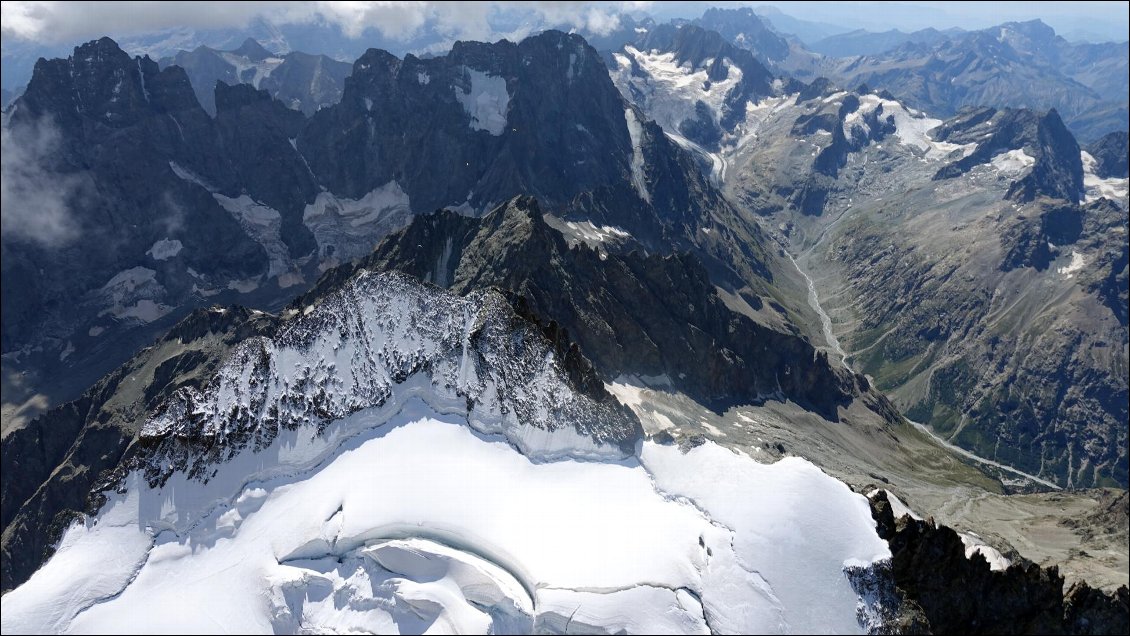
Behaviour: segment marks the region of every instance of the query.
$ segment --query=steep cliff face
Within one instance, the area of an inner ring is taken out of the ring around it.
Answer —
[[[1125,585],[1112,593],[1105,593],[1078,582],[1065,591],[1064,582],[1056,567],[1043,568],[1031,563],[1015,563],[1000,571],[994,571],[979,551],[966,558],[966,547],[957,533],[950,528],[904,514],[896,518],[886,492],[878,491],[869,498],[879,533],[892,548],[891,575],[903,603],[901,620],[913,633],[1058,634],[1118,634],[1127,630],[1130,613],[1130,595]]]
[[[838,409],[859,398],[890,422],[898,417],[889,403],[871,389],[865,380],[834,367],[825,355],[796,334],[774,330],[728,307],[697,257],[683,252],[666,256],[617,251],[615,243],[627,239],[613,232],[596,230],[595,248],[586,244],[565,225],[565,234],[549,226],[539,205],[530,198],[517,198],[476,220],[445,212],[419,217],[402,232],[390,237],[356,267],[378,271],[401,270],[464,294],[493,286],[507,291],[527,310],[552,322],[551,329],[561,329],[577,342],[607,382],[623,375],[651,378],[650,383],[675,388],[716,409],[773,399],[796,401],[832,420],[838,419]]]

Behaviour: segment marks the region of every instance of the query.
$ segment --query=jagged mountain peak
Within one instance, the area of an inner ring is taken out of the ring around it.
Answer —
[[[482,289],[461,297],[428,285],[400,272],[373,272],[363,268],[318,299],[308,297],[301,311],[292,310],[275,334],[239,344],[206,387],[179,389],[142,428],[140,435],[147,445],[165,447],[145,464],[148,478],[155,481],[168,476],[169,464],[160,459],[190,456],[189,474],[204,475],[214,462],[235,456],[253,439],[273,439],[279,431],[310,422],[340,420],[360,410],[377,408],[396,398],[401,385],[425,383],[438,408],[464,407],[472,425],[485,432],[503,434],[529,457],[545,458],[570,455],[607,458],[629,455],[642,434],[638,423],[593,381],[583,382],[589,393],[581,393],[539,329],[518,317],[502,293]],[[232,395],[241,396],[238,406],[230,403]],[[187,448],[203,443],[209,450]]]
[[[299,143],[315,172],[326,175],[328,188],[357,197],[395,179],[418,210],[465,204],[481,212],[518,193],[532,193],[548,205],[562,206],[578,192],[626,180],[632,153],[623,100],[609,78],[599,55],[578,36],[549,31],[518,43],[462,43],[446,55],[425,59],[407,55],[403,60],[383,51],[371,50],[355,63],[354,73],[346,82],[341,105],[317,112]],[[342,161],[335,147],[348,131],[363,160]],[[418,175],[423,164],[450,176],[440,187]],[[418,134],[405,138],[403,130],[417,130]],[[391,145],[377,149],[386,139]]]
[[[253,61],[260,62],[268,58],[277,56],[269,51],[253,38],[249,37],[237,48],[231,51],[233,54],[245,57]]]
[[[945,179],[964,174],[975,166],[987,163],[1000,154],[1013,152],[1020,161],[1031,165],[1032,170],[1012,184],[1005,197],[1019,201],[1030,201],[1040,195],[1075,202],[1083,197],[1083,168],[1079,146],[1054,108],[1042,114],[1028,109],[973,108],[967,110],[940,126],[934,133],[937,140],[960,144],[976,144],[975,149],[963,158],[940,169],[934,179]]]
[[[179,68],[160,69],[148,56],[130,57],[112,38],[105,37],[75,47],[73,54],[66,59],[40,60],[27,89],[20,99],[23,105],[16,113],[15,118],[51,116],[58,124],[66,126],[76,125],[79,118],[91,118],[106,126],[119,128],[131,125],[147,114],[187,110],[197,106],[187,75]]]
[[[695,23],[706,29],[714,31],[739,46],[750,50],[760,57],[773,62],[779,62],[788,57],[790,50],[789,42],[774,30],[750,7],[728,8],[710,7]]]

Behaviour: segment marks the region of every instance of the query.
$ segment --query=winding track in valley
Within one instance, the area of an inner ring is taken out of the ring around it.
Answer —
[[[828,347],[839,357],[842,365],[849,370],[853,370],[847,362],[848,354],[844,351],[833,331],[831,319],[821,305],[814,281],[800,266],[795,257],[787,250],[783,251],[806,282],[808,287],[808,303],[820,318],[823,334]],[[907,419],[913,425],[945,448],[968,459],[1004,470],[1054,490],[1063,490],[1058,484],[990,459],[982,457],[953,444],[936,434],[927,425]],[[827,230],[831,228],[830,224],[806,253],[810,253],[823,239]],[[846,211],[832,223],[837,222],[846,215]]]

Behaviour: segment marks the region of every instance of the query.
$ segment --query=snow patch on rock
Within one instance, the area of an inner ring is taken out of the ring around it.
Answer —
[[[146,254],[159,261],[171,259],[181,252],[183,245],[180,240],[171,240],[166,238],[156,241]]]
[[[331,264],[342,262],[370,253],[378,241],[385,236],[406,226],[411,219],[411,210],[409,197],[396,181],[391,181],[358,199],[340,197],[325,191],[318,194],[314,202],[306,206],[303,215],[303,222],[313,233],[318,244],[321,258]]]
[[[632,237],[631,234],[617,227],[611,226],[597,226],[588,220],[579,222],[568,221],[563,223],[571,236],[589,244],[611,242],[621,242]]]
[[[1018,176],[1035,165],[1035,158],[1028,154],[1022,149],[1015,149],[995,155],[989,164],[998,171],[1007,176]]]
[[[1003,556],[997,549],[987,545],[977,536],[971,533],[961,532],[959,536],[965,548],[965,555],[967,559],[972,559],[974,554],[981,554],[988,562],[992,571],[1002,571],[1007,569],[1011,564],[1010,560]]]
[[[176,176],[182,180],[199,186],[210,192],[216,192],[215,188],[202,178],[198,176],[194,173],[171,160],[168,164]]]
[[[244,193],[235,199],[218,193],[213,193],[214,199],[227,211],[231,214],[249,236],[263,247],[269,258],[269,266],[268,277],[276,277],[286,273],[293,268],[288,248],[281,238],[281,214],[272,208],[256,201]]]
[[[454,87],[455,96],[470,119],[471,129],[484,130],[495,136],[501,135],[505,130],[507,123],[507,110],[510,97],[508,92],[505,78],[491,75],[471,68],[466,68],[466,73],[469,80],[469,88]]]
[[[1087,262],[1084,256],[1075,250],[1072,250],[1071,255],[1071,260],[1069,264],[1063,267],[1057,268],[1057,273],[1064,276],[1065,279],[1069,279],[1073,278],[1074,274],[1080,271],[1086,266]]]
[[[103,316],[108,314],[120,319],[146,323],[156,320],[170,312],[173,308],[156,301],[164,298],[166,290],[156,279],[156,271],[145,267],[135,267],[118,273],[99,289],[96,293],[105,307],[98,315]]]
[[[650,203],[650,192],[647,185],[645,173],[645,160],[642,149],[643,135],[642,125],[637,118],[633,109],[630,107],[625,109],[625,119],[632,145],[631,174],[633,184],[641,199]]]
[[[871,133],[864,119],[864,115],[870,115],[880,108],[879,119],[892,121],[895,127],[895,135],[903,145],[916,149],[925,160],[940,160],[945,159],[955,152],[961,152],[961,159],[975,151],[976,144],[968,144],[960,145],[947,142],[935,141],[928,132],[941,124],[941,120],[931,118],[894,100],[885,99],[873,94],[859,95],[859,107],[844,118],[844,133],[850,140],[853,127],[862,128],[865,134],[870,137]]]
[[[1096,161],[1090,153],[1082,150],[1081,155],[1084,171],[1084,188],[1085,192],[1083,202],[1089,203],[1103,197],[1120,204],[1125,208],[1130,194],[1130,179],[1113,177],[1104,179],[1095,173]]]
[[[248,83],[258,90],[260,83],[285,61],[283,58],[271,57],[266,58],[261,61],[254,61],[249,58],[229,52],[220,52],[221,57],[235,68],[235,75],[241,83]]]

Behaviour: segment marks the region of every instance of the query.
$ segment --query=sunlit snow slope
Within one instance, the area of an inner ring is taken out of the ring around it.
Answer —
[[[485,430],[481,409],[459,412],[442,389],[445,364],[435,363],[436,377],[426,370],[390,382],[386,399],[332,420],[280,428],[268,442],[235,451],[190,476],[178,468],[161,481],[135,470],[96,516],[68,529],[53,558],[26,583],[2,598],[3,632],[258,632],[503,633],[554,632],[704,633],[856,633],[868,611],[844,571],[890,557],[877,534],[865,498],[798,457],[765,465],[708,442],[689,451],[644,441],[627,457],[595,436],[531,436],[510,425]],[[391,333],[427,358],[443,361],[445,350],[459,351],[460,329],[449,333],[455,347],[433,340],[433,332],[386,313],[404,306],[430,310],[417,324],[443,324],[449,311],[464,312],[463,299],[400,277],[360,278],[345,287],[362,321],[363,341],[341,335],[351,320],[330,320],[327,312],[344,312],[333,295],[272,341],[255,346],[270,353],[270,364],[248,365],[238,350],[218,371],[216,385],[193,398],[196,423],[180,429],[168,411],[148,425],[155,434],[201,426],[233,444],[242,418],[216,416],[240,403],[249,386],[267,386],[268,401],[287,376],[317,358],[323,373],[314,382],[342,390],[331,352],[380,350],[399,359]],[[543,384],[558,393],[569,391],[548,359]],[[483,379],[498,370],[483,366],[521,363],[501,356],[480,360],[476,372]],[[271,368],[273,376],[239,387],[235,377],[252,378],[256,368]],[[377,302],[392,286],[407,300]]]

